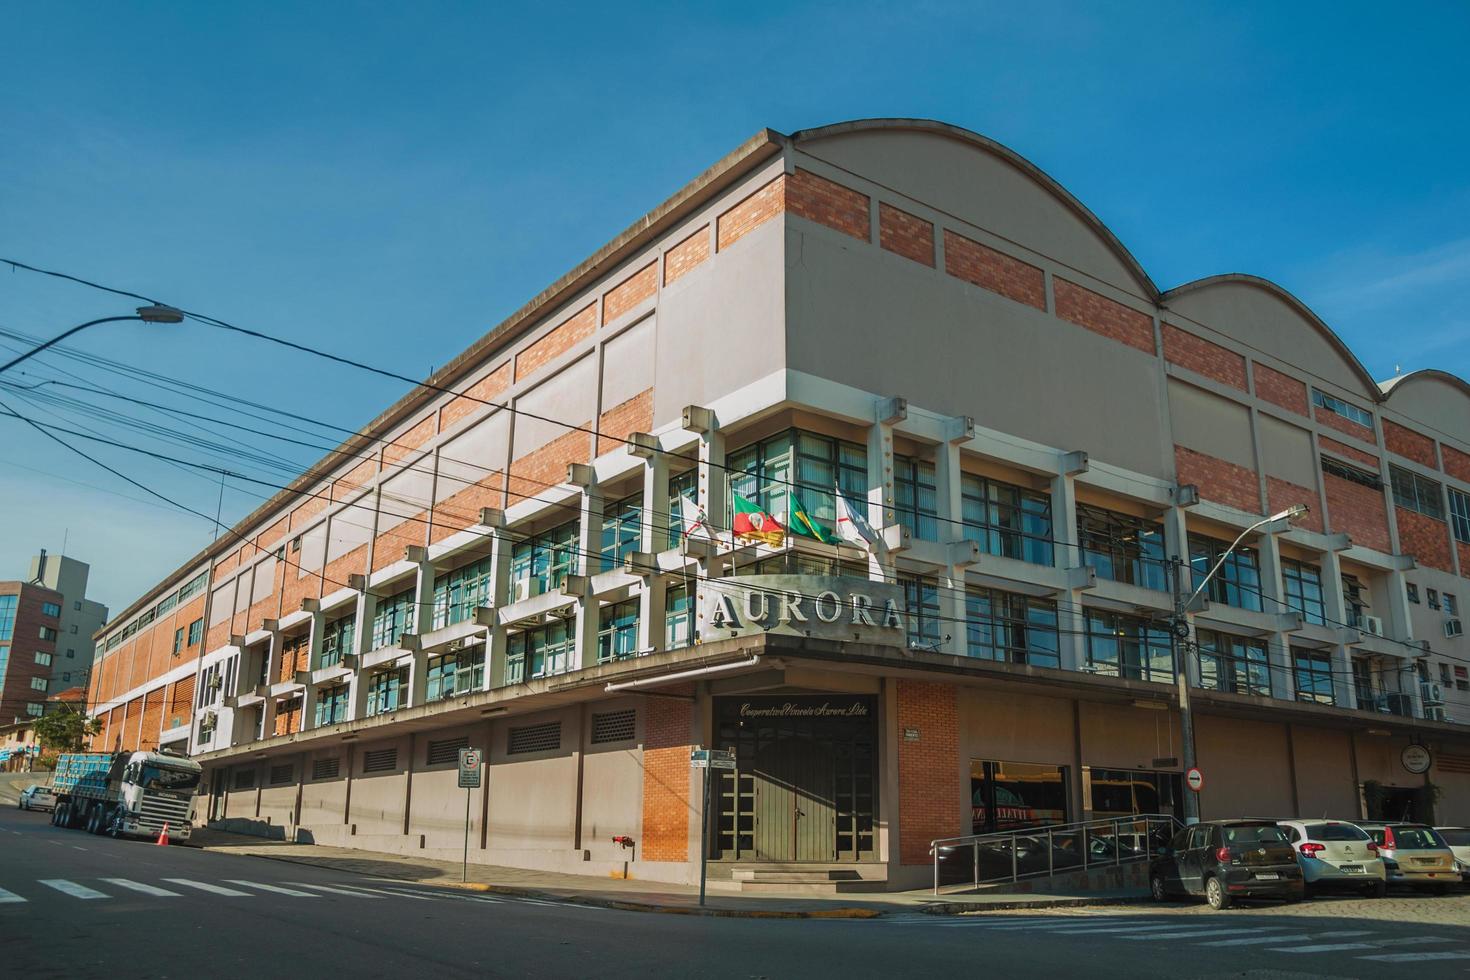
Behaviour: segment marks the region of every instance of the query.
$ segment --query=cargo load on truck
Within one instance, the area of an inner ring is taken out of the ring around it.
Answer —
[[[50,785],[57,798],[51,821],[57,826],[81,829],[114,836],[155,837],[167,826],[171,838],[188,839],[193,817],[193,800],[203,771],[197,762],[168,752],[132,751],[111,753],[71,753],[60,756]]]

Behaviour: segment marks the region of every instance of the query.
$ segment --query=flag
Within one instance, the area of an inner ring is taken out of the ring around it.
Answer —
[[[773,546],[780,545],[784,539],[785,530],[777,520],[758,505],[737,493],[733,493],[734,505],[733,536],[737,539],[748,539],[762,542]]]
[[[697,503],[695,499],[684,492],[680,497],[680,512],[683,525],[682,535],[684,539],[690,538],[697,532],[702,530],[706,537],[713,537],[704,508]]]
[[[854,544],[876,546],[878,542],[878,536],[864,515],[861,509],[855,506],[847,499],[839,488],[835,488],[835,506],[837,519],[836,532],[838,537]]]
[[[788,516],[788,522],[791,532],[798,535],[809,537],[823,543],[835,543],[835,538],[830,530],[816,523],[807,512],[801,503],[797,491],[793,488],[788,495],[791,504]]]

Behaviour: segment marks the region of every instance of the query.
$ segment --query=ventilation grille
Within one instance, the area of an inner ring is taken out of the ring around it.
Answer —
[[[336,779],[339,774],[340,762],[338,758],[314,760],[312,768],[312,780]]]
[[[557,721],[538,725],[509,729],[508,754],[520,754],[556,750],[560,748],[561,734],[561,723]]]
[[[366,751],[363,758],[363,773],[390,771],[397,769],[397,748]]]
[[[635,727],[636,713],[635,708],[606,713],[593,713],[592,718],[592,726],[591,743],[597,744],[632,740],[635,736]]]
[[[248,769],[238,770],[234,773],[233,784],[233,790],[242,790],[254,788],[256,784],[256,773],[254,769]]]
[[[292,782],[294,777],[294,766],[290,763],[282,765],[274,765],[270,767],[269,774],[269,781],[271,785],[279,785]]]
[[[468,748],[468,736],[462,736],[455,738],[432,741],[428,742],[427,763],[433,765],[451,763],[457,763],[459,750],[463,748]]]
[[[1436,760],[1436,767],[1440,772],[1470,774],[1470,756],[1440,754]]]

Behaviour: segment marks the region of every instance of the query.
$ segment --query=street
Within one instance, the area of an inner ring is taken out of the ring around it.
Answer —
[[[1235,976],[1256,971],[1353,977],[1462,976],[1470,964],[1470,897],[1395,896],[1381,902],[1325,899],[1290,907],[1262,906],[1212,914],[1193,904],[1058,910],[1046,913],[943,917],[912,913],[871,920],[773,920],[636,913],[364,878],[314,866],[105,838],[51,828],[47,814],[0,810],[0,959],[8,975],[29,977],[320,976],[386,977],[407,975],[581,977],[884,977],[997,971],[1012,976],[1179,977]]]

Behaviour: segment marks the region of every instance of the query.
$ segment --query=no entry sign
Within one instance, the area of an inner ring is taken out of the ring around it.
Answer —
[[[1197,793],[1200,792],[1204,784],[1204,778],[1200,769],[1196,767],[1192,767],[1185,773],[1185,783],[1190,790]]]

